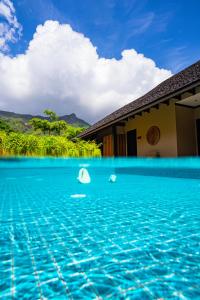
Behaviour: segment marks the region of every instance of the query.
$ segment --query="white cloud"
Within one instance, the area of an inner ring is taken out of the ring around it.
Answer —
[[[0,54],[0,109],[21,112],[40,113],[46,108],[54,109],[57,113],[62,114],[75,112],[79,116],[91,122],[93,122],[125,104],[140,96],[170,76],[171,72],[166,70],[157,68],[153,60],[147,58],[133,50],[123,50],[121,59],[107,59],[99,57],[96,49],[89,39],[82,34],[75,32],[68,24],[62,25],[55,21],[46,21],[44,25],[39,25],[29,46],[25,53],[12,58],[4,54]]]
[[[20,23],[17,20],[15,13],[15,9],[12,2],[9,0],[0,0],[0,16],[3,20],[4,21],[0,23],[0,51],[6,51],[9,49],[8,44],[10,42],[15,42],[21,37],[22,33],[22,27]]]

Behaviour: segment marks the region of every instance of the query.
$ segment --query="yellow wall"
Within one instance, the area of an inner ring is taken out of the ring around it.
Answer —
[[[137,150],[138,156],[154,156],[158,152],[161,157],[170,157],[177,156],[177,147],[176,124],[176,117],[175,104],[171,103],[169,106],[162,104],[159,105],[159,109],[152,108],[149,113],[146,112],[142,113],[142,116],[136,116],[135,119],[130,119],[127,123],[125,127],[125,132],[133,129],[137,129],[137,137],[142,137],[139,139],[137,139]],[[146,133],[151,126],[158,126],[160,130],[160,140],[157,144],[153,146],[148,144],[146,137]]]
[[[199,113],[196,109],[178,106],[176,106],[176,114],[177,134],[177,138],[178,156],[187,156],[196,155],[196,132],[195,117],[195,113]]]

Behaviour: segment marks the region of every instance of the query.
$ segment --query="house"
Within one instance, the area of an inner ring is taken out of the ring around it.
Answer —
[[[191,156],[195,156],[200,155],[200,60],[194,64],[166,80],[160,84],[143,96],[117,110],[90,127],[80,134],[80,137],[87,140],[94,140],[98,143],[102,143],[102,152],[103,156],[128,156],[151,157],[157,156],[164,157]]]

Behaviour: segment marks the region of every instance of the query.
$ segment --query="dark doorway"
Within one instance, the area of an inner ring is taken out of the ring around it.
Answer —
[[[196,127],[197,141],[197,147],[198,151],[197,149],[199,157],[200,155],[200,119],[197,119],[196,122]]]
[[[137,138],[136,129],[132,130],[127,132],[127,156],[137,156]]]

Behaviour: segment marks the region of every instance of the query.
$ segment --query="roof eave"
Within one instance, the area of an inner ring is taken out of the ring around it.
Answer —
[[[134,115],[145,110],[146,109],[161,103],[171,98],[175,98],[178,94],[186,92],[189,89],[187,88],[191,89],[199,85],[200,84],[200,80],[198,78],[198,80],[181,88],[176,90],[176,92],[172,93],[169,94],[163,97],[161,97],[152,102],[152,103],[145,105],[138,109],[132,111],[117,118],[112,121],[108,122],[105,124],[89,132],[84,134],[84,132],[77,137],[81,137],[79,138],[89,137],[95,133],[118,122],[123,120],[124,119]]]

